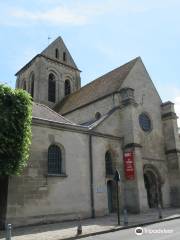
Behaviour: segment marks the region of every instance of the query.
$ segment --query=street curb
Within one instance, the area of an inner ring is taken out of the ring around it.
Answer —
[[[134,224],[129,226],[113,228],[108,230],[98,231],[100,232],[95,232],[78,236],[76,236],[65,238],[61,238],[58,240],[72,240],[84,238],[88,238],[87,237],[99,235],[113,232],[124,230],[132,228],[144,226],[151,225],[158,223],[165,222],[177,219],[180,219],[180,216],[176,217],[166,219],[162,219],[154,221],[144,223]]]

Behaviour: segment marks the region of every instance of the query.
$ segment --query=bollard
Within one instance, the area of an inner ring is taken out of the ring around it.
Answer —
[[[78,219],[77,233],[77,235],[81,235],[82,233],[82,227],[80,219],[80,216]]]
[[[125,208],[123,211],[124,215],[123,213],[124,219],[124,226],[128,226],[128,217],[127,210]]]
[[[158,203],[158,215],[159,219],[162,219],[162,210],[160,205]]]
[[[11,224],[7,224],[6,227],[6,240],[11,240],[11,231],[12,227]]]

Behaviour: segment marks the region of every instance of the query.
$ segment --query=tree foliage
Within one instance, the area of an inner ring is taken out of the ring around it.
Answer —
[[[31,98],[29,94],[23,90],[19,89],[14,90],[4,85],[0,85],[0,176],[15,175],[19,175],[23,169],[26,165],[29,155],[29,149],[31,141],[31,133],[32,111],[32,103]]]

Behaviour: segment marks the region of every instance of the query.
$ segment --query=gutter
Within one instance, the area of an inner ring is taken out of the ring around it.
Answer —
[[[89,158],[90,162],[89,160],[90,174],[90,191],[91,207],[91,217],[94,218],[95,218],[95,214],[94,201],[94,185],[93,170],[93,163],[92,148],[92,136],[90,133],[89,138]]]
[[[44,127],[44,126],[52,129],[62,130],[72,132],[76,132],[84,134],[90,134],[93,136],[101,137],[106,138],[112,139],[113,140],[117,140],[121,141],[122,139],[122,137],[117,136],[108,134],[104,134],[99,132],[93,131],[88,127],[80,125],[74,125],[67,123],[62,123],[50,120],[37,118],[33,117],[32,120],[32,124],[33,126],[37,126]]]

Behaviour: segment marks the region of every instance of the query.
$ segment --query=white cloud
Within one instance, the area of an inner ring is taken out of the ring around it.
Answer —
[[[115,13],[119,15],[134,13],[139,13],[148,11],[154,9],[164,8],[171,7],[179,2],[176,0],[168,0],[164,3],[165,2],[161,0],[157,1],[153,0],[150,2],[143,2],[139,0],[134,1],[128,0],[99,0],[85,1],[87,2],[81,0],[71,1],[70,0],[65,2],[56,0],[41,0],[43,7],[38,10],[31,10],[26,7],[14,7],[7,6],[6,9],[7,11],[1,14],[0,21],[1,24],[10,24],[14,25],[17,20],[17,24],[28,23],[37,23],[42,22],[59,25],[61,24],[76,25],[84,25],[93,22],[97,16],[101,16],[108,13]]]
[[[179,96],[175,98],[175,109],[177,116],[178,114],[179,119],[178,120],[178,125],[180,129],[180,96]]]
[[[3,24],[3,19],[6,19],[6,23],[12,22],[12,24],[15,24],[16,20],[18,23],[31,23],[39,23],[43,22],[52,24],[57,25],[84,25],[89,23],[93,20],[95,16],[99,16],[111,11],[114,7],[111,3],[111,1],[108,1],[104,4],[100,3],[90,4],[86,3],[86,4],[82,3],[80,4],[81,1],[77,1],[76,4],[59,4],[54,6],[50,6],[48,10],[29,10],[25,8],[20,8],[16,7],[9,9],[8,13],[5,14],[8,15],[8,19],[1,16],[1,21]],[[113,0],[113,2],[115,1],[117,0]]]
[[[81,25],[86,23],[87,22],[87,18],[86,16],[82,14],[78,14],[78,11],[75,11],[71,9],[69,9],[63,6],[60,6],[53,9],[46,11],[33,11],[33,12],[22,9],[15,9],[10,12],[11,16],[16,18],[17,19],[24,19],[26,22],[30,20],[32,22],[39,22],[39,21],[52,23],[57,24],[64,24]]]

